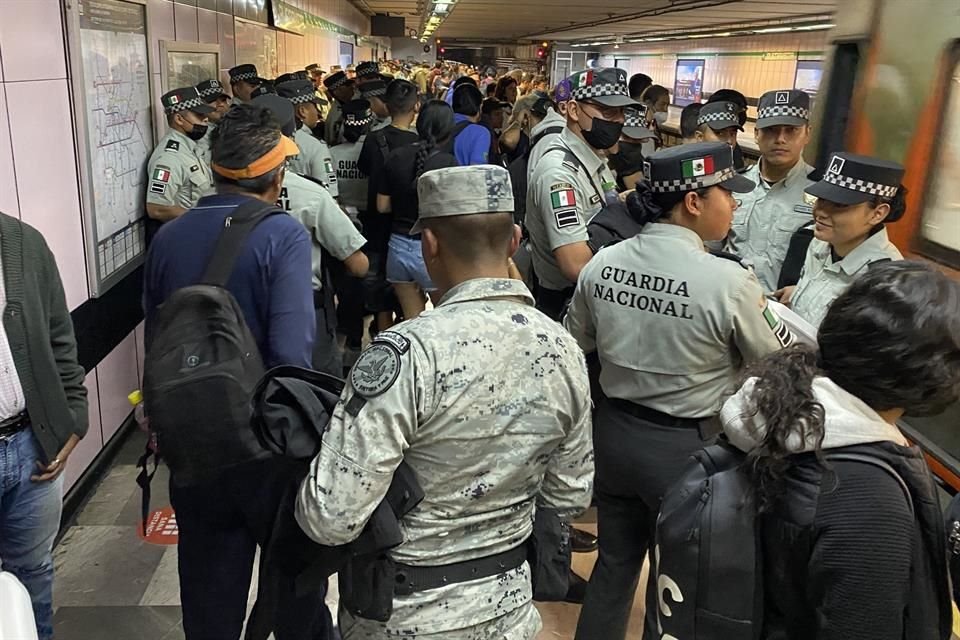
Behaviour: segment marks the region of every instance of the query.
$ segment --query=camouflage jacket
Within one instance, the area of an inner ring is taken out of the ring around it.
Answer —
[[[436,308],[378,335],[356,364],[298,498],[297,518],[304,531],[320,544],[339,545],[355,539],[386,492],[395,469],[405,459],[415,473],[427,497],[402,520],[406,541],[391,552],[396,561],[414,565],[442,565],[497,554],[519,545],[530,536],[535,504],[543,504],[572,517],[588,507],[592,491],[593,465],[589,387],[583,353],[568,332],[532,307],[532,297],[521,281],[475,278],[449,290]],[[529,568],[525,565],[508,573],[395,598],[393,618],[385,626],[393,633],[414,629],[421,634],[461,628],[497,618],[530,601]]]

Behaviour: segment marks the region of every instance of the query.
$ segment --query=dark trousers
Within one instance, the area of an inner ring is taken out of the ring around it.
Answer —
[[[312,365],[314,370],[329,374],[338,377],[343,377],[342,362],[342,354],[337,343],[336,333],[337,329],[336,313],[332,294],[328,295],[321,291],[314,291],[314,297],[316,316],[316,333],[312,357]]]
[[[629,414],[620,408],[617,401],[604,400],[597,409],[594,419],[595,480],[594,495],[598,518],[599,555],[588,585],[575,636],[576,640],[622,640],[625,635],[642,565],[652,541],[661,499],[669,486],[678,478],[690,455],[704,445],[699,429],[689,426],[666,426]],[[645,638],[656,638],[656,611],[648,604]],[[654,601],[655,587],[649,587],[648,603]]]
[[[258,545],[266,546],[273,529],[279,505],[295,473],[295,466],[287,459],[269,459],[245,464],[226,472],[216,482],[184,488],[171,485],[170,494],[179,530],[179,569],[183,624],[187,640],[239,640],[244,622],[255,554]],[[325,640],[334,638],[331,615],[324,602],[325,592],[312,592],[297,598],[294,588],[294,577],[290,575],[278,585],[275,637],[279,640]],[[262,574],[267,569],[261,564]]]
[[[538,285],[535,288],[535,294],[536,308],[555,321],[561,321],[574,291],[574,286],[563,290],[551,290]]]

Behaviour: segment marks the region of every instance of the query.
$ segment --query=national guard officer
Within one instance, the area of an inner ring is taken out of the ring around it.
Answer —
[[[697,120],[697,124],[700,140],[711,142],[719,141],[728,143],[732,147],[736,146],[738,131],[743,131],[738,118],[739,108],[735,103],[727,101],[709,102],[701,106]]]
[[[810,139],[809,115],[810,99],[807,93],[797,90],[776,90],[763,94],[759,102],[755,136],[761,155],[761,160],[743,174],[757,185],[751,192],[742,195],[726,243],[726,249],[742,258],[752,267],[765,291],[772,292],[784,285],[795,284],[797,275],[790,278],[792,282],[780,283],[781,271],[792,237],[799,228],[811,222],[813,198],[803,192],[813,182],[807,177],[814,169],[801,158],[804,148]]]
[[[896,162],[847,153],[837,153],[832,156],[822,180],[807,188],[806,193],[817,198],[814,208],[814,237],[808,248],[800,280],[795,287],[786,287],[775,292],[779,298],[814,327],[819,327],[832,301],[842,293],[873,264],[903,259],[901,253],[889,240],[885,224],[899,220],[906,211],[905,189],[901,184],[904,168]]]
[[[326,76],[323,81],[324,85],[331,100],[329,111],[325,123],[324,139],[328,145],[333,146],[342,142],[342,105],[355,97],[355,86],[354,81],[350,79],[344,71],[337,71]]]
[[[230,96],[225,92],[221,83],[215,79],[202,82],[195,87],[203,101],[214,109],[207,115],[208,121],[208,129],[205,136],[197,143],[197,155],[209,165],[211,158],[211,137],[219,121],[228,110],[231,105]]]
[[[663,149],[648,157],[636,194],[627,201],[636,220],[645,225],[638,235],[600,251],[582,271],[564,323],[586,353],[596,352],[601,366],[599,382],[605,395],[595,414],[596,477],[595,500],[598,510],[599,557],[589,583],[576,635],[577,640],[623,640],[635,589],[654,526],[662,495],[680,472],[690,454],[701,447],[709,434],[707,421],[716,417],[726,393],[733,389],[741,364],[752,362],[792,342],[792,333],[767,306],[765,295],[755,276],[736,261],[710,255],[703,246],[706,241],[722,239],[728,231],[736,204],[733,193],[748,192],[754,185],[734,170],[732,149],[726,143],[696,143]],[[650,632],[657,627],[647,619]]]
[[[601,153],[615,146],[620,138],[624,122],[624,107],[637,105],[628,95],[626,71],[614,68],[581,71],[568,79],[571,93],[566,109],[566,128],[542,156],[529,180],[525,221],[532,249],[532,263],[537,282],[536,291],[538,309],[558,320],[572,292],[580,271],[593,255],[588,243],[587,223],[604,207],[605,193],[616,182]]]
[[[359,87],[359,91],[362,98],[369,101],[371,110],[374,117],[370,130],[375,131],[382,129],[390,125],[391,120],[388,108],[385,101],[385,97],[387,89],[387,83],[381,78],[366,81]]]
[[[324,70],[316,63],[311,63],[306,66],[305,69],[309,76],[309,78],[314,85],[316,90],[320,91],[324,88],[322,82],[324,74]]]
[[[290,167],[295,172],[321,181],[335,199],[340,195],[335,167],[329,148],[325,142],[313,136],[311,132],[319,121],[319,104],[322,100],[317,97],[312,85],[308,80],[297,80],[278,85],[278,95],[289,100],[294,106],[298,126],[294,139],[300,149],[300,155],[290,160]]]
[[[340,194],[339,202],[358,228],[362,225],[360,214],[366,210],[369,178],[359,170],[358,162],[365,138],[374,120],[368,100],[356,99],[344,105],[344,121],[343,130],[345,142],[330,149],[336,170]],[[356,362],[362,348],[365,314],[363,280],[347,277],[340,270],[334,269],[332,274],[338,299],[337,314],[338,333],[344,336],[344,370],[349,369]]]
[[[362,88],[363,84],[374,81],[382,80],[380,73],[380,65],[375,61],[365,61],[356,66],[356,82],[358,90]]]
[[[445,294],[437,307],[377,335],[355,366],[297,499],[297,520],[308,535],[321,544],[338,545],[356,538],[385,494],[398,465],[405,460],[420,482],[426,498],[401,520],[406,540],[388,553],[401,575],[416,574],[419,588],[395,588],[392,617],[385,623],[360,618],[341,608],[339,625],[345,639],[379,639],[401,636],[442,640],[493,639],[532,640],[542,625],[533,603],[524,541],[531,535],[534,508],[556,509],[563,518],[573,517],[589,505],[593,471],[588,381],[582,352],[561,326],[536,310],[523,282],[508,278],[508,260],[518,245],[519,231],[512,222],[513,200],[508,171],[492,164],[432,170],[419,179],[418,190],[424,254],[431,278]]]
[[[208,163],[198,155],[198,143],[207,133],[207,116],[215,110],[205,102],[194,87],[182,87],[162,95],[161,100],[170,130],[159,142],[151,155],[147,166],[148,184],[146,192],[146,211],[150,218],[162,222],[175,218],[194,206],[200,198],[214,193],[213,176]]]
[[[349,218],[340,208],[328,191],[318,184],[291,171],[285,171],[278,206],[300,221],[309,231],[312,241],[313,284],[317,323],[317,328],[313,354],[313,368],[338,377],[342,376],[342,357],[336,342],[336,310],[332,284],[324,272],[328,266],[323,264],[323,251],[328,252],[333,258],[342,262],[347,273],[359,277],[366,275],[369,263],[365,254],[360,249],[367,242]],[[269,109],[281,126],[282,133],[292,138],[295,126],[293,107],[287,99],[271,94],[254,98],[252,103]]]
[[[260,76],[255,65],[251,64],[242,64],[229,69],[228,73],[230,80],[231,91],[236,102],[249,102],[252,98],[252,92],[264,82]]]

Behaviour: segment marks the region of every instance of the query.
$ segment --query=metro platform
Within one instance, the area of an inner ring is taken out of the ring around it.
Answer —
[[[54,627],[57,640],[184,640],[177,568],[177,546],[148,543],[138,535],[141,506],[141,493],[136,481],[139,469],[135,465],[144,448],[145,435],[134,427],[117,436],[123,440],[113,461],[76,515],[65,527],[55,548]],[[544,627],[536,640],[573,640],[580,605],[564,603],[538,603]],[[162,464],[152,482],[151,511],[158,510],[169,505],[167,469]],[[627,640],[639,640],[642,636],[644,571],[634,604]],[[573,569],[582,576],[588,577],[598,553],[573,555]],[[336,620],[338,597],[335,576],[330,581],[327,603]],[[596,534],[595,512],[591,510],[580,519],[578,527]],[[248,602],[248,614],[256,598],[256,565]]]

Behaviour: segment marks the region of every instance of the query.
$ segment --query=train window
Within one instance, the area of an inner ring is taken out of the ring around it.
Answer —
[[[960,173],[960,43],[954,47],[953,63],[945,89],[942,124],[930,170],[929,187],[925,201],[921,230],[921,236],[935,247],[925,243],[924,252],[953,266],[960,266],[960,181],[956,180]]]
[[[856,41],[851,43],[840,43],[836,45],[826,90],[820,92],[825,102],[823,113],[832,115],[823,119],[820,128],[820,136],[814,166],[824,166],[833,152],[846,148],[845,143],[848,121],[855,86],[857,82],[861,57],[860,46]]]

